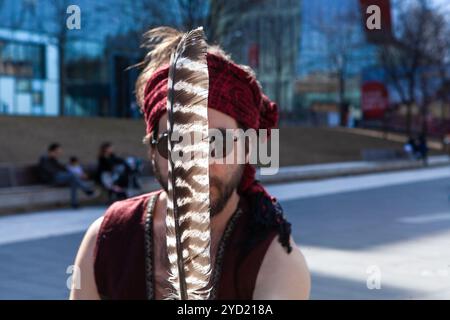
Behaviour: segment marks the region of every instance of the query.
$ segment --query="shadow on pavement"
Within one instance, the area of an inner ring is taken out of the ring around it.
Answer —
[[[84,233],[77,233],[61,236],[51,237],[2,245],[0,247],[0,299],[68,299],[69,295],[69,291],[66,286],[66,282],[70,274],[66,274],[67,267],[74,263],[75,256]]]
[[[386,187],[292,200],[281,202],[288,220],[292,223],[293,237],[304,245],[308,245],[346,250],[361,250],[382,245],[405,241],[446,231],[450,229],[450,219],[438,220],[432,220],[422,223],[404,223],[401,218],[421,216],[425,217],[436,214],[450,214],[449,187],[448,179],[437,180]]]

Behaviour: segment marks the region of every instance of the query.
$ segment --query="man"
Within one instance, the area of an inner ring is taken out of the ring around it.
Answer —
[[[55,186],[70,186],[71,202],[71,206],[74,208],[78,208],[79,204],[78,205],[77,192],[79,188],[84,191],[86,195],[91,196],[95,193],[94,192],[85,181],[68,170],[59,160],[62,153],[62,147],[57,143],[53,143],[48,146],[47,155],[41,156],[38,167],[40,179],[45,183],[51,184]]]
[[[129,183],[129,178],[131,175],[131,169],[125,160],[117,156],[114,152],[112,143],[108,142],[105,142],[100,145],[97,167],[97,179],[108,192],[109,201],[125,199],[127,196],[127,191]]]
[[[71,292],[71,299],[162,299],[170,295],[168,254],[165,240],[168,191],[167,98],[168,64],[170,55],[182,37],[182,33],[170,28],[155,28],[147,33],[151,50],[144,63],[145,67],[136,84],[137,97],[146,119],[147,133],[145,141],[150,142],[149,154],[155,174],[163,189],[127,200],[117,202],[109,208],[104,216],[93,223],[85,235],[75,261],[75,285]],[[211,299],[305,299],[309,297],[310,276],[303,256],[290,236],[290,225],[283,217],[281,207],[255,179],[255,170],[248,162],[248,153],[246,164],[230,163],[210,163],[209,170],[211,229],[211,258],[212,262]],[[209,78],[208,117],[209,128],[222,130],[253,129],[272,129],[277,121],[277,106],[263,95],[257,82],[247,68],[234,64],[218,47],[209,47],[207,57]],[[194,64],[187,68],[196,68]]]

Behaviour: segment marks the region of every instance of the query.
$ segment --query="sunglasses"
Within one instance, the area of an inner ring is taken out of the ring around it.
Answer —
[[[227,157],[234,149],[234,142],[238,141],[238,137],[234,135],[227,129],[220,128],[218,129],[209,129],[209,135],[210,153],[211,157],[216,157],[216,151],[221,151],[221,153],[217,153],[223,158]],[[168,143],[169,135],[168,130],[155,139],[155,135],[153,135],[150,144],[156,148],[158,152],[163,158],[168,159],[169,152],[168,149]],[[246,147],[246,153],[247,151],[247,145]]]

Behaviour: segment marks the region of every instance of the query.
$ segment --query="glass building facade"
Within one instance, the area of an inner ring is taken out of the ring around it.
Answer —
[[[46,36],[34,34],[29,32],[15,31],[4,29],[0,29],[0,113],[5,114],[30,115],[58,115],[58,106],[57,102],[59,95],[59,90],[58,71],[56,67],[52,62],[58,60],[57,48],[55,40]]]
[[[85,0],[68,1],[64,0],[0,0],[0,114],[13,115],[47,115],[129,117],[138,117],[139,113],[134,96],[134,84],[139,70],[128,68],[140,61],[144,54],[140,48],[141,33],[152,25],[164,24],[152,16],[150,9],[155,8],[161,11],[166,7],[170,7],[170,1],[163,4],[153,0],[140,1],[114,0],[95,1]],[[66,27],[66,20],[69,15],[66,10],[69,5],[76,5],[80,8],[81,28],[71,30]],[[167,20],[177,16],[173,14]]]
[[[354,114],[360,114],[360,99],[361,71],[365,68],[377,64],[376,47],[366,41],[363,27],[361,14],[358,0],[315,0],[315,1],[302,1],[302,11],[300,47],[297,63],[297,74],[295,96],[295,108],[300,118],[306,118],[313,111],[328,113],[332,112],[337,113],[339,106],[339,77],[343,76],[344,84],[344,93],[345,101],[350,104],[351,109]],[[325,118],[329,118],[329,114],[325,114]]]

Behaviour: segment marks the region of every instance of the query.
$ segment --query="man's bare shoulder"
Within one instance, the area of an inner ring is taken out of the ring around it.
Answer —
[[[74,278],[70,295],[70,299],[75,300],[80,300],[78,299],[86,300],[99,299],[99,295],[96,287],[94,271],[94,255],[98,234],[104,219],[103,216],[93,222],[87,231],[80,245],[76,258],[73,278]]]
[[[75,271],[82,275],[78,279],[80,288],[72,288],[70,298],[73,299],[98,299],[99,297],[96,286],[94,266],[97,243],[100,231],[107,226],[110,236],[113,234],[120,235],[123,225],[136,223],[135,215],[144,213],[142,209],[149,197],[159,191],[155,191],[119,201],[114,202],[106,211],[102,216],[92,223],[83,238],[76,257],[75,266]],[[75,279],[78,275],[74,274]]]
[[[100,216],[102,217],[97,218],[90,226],[87,231],[85,237],[88,237],[91,241],[96,238],[100,230],[102,224],[104,220],[104,216]]]
[[[310,275],[305,258],[291,237],[290,241],[292,246],[292,251],[288,254],[285,248],[281,245],[277,237],[275,237],[269,247],[267,251],[257,277],[253,298],[256,299],[287,299],[291,300],[304,299],[308,299],[310,291]]]

